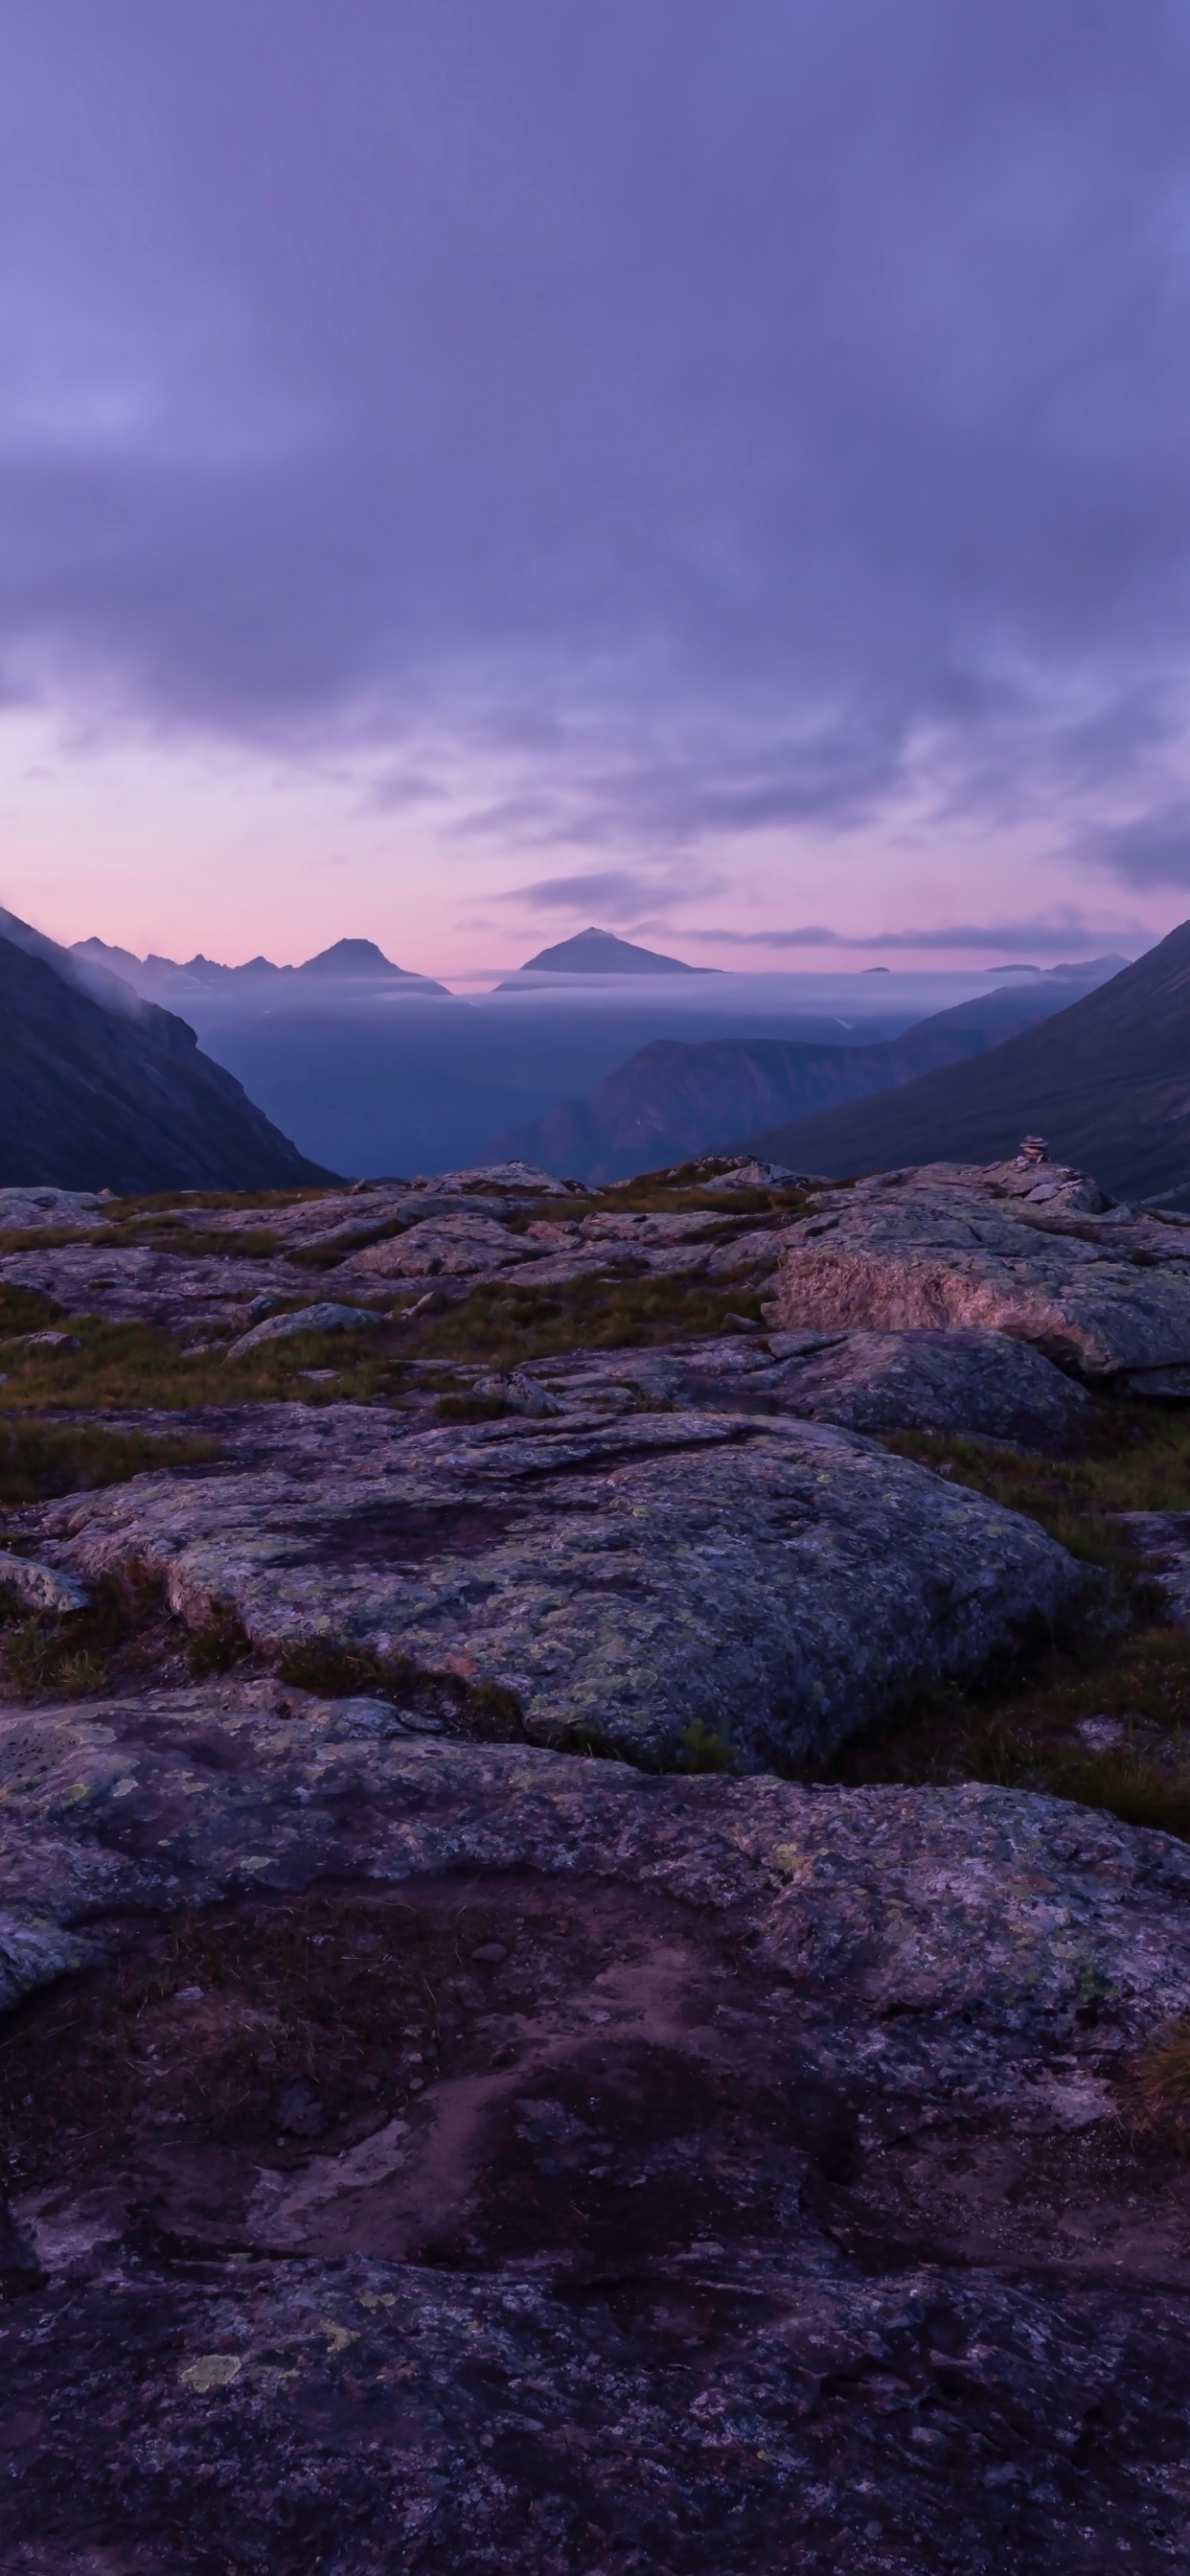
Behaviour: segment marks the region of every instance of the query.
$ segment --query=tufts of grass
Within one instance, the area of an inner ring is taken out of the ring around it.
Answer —
[[[9,1697],[28,1703],[50,1698],[83,1698],[97,1693],[126,1675],[145,1671],[159,1660],[163,1636],[177,1628],[167,1611],[160,1581],[132,1570],[96,1584],[89,1607],[65,1617],[29,1616],[21,1605],[0,1596],[0,1684]]]
[[[218,1231],[193,1226],[175,1220],[152,1223],[145,1222],[105,1231],[93,1239],[99,1252],[114,1248],[146,1248],[175,1257],[265,1260],[284,1251],[284,1238],[269,1229]]]
[[[737,1768],[737,1757],[729,1735],[708,1729],[702,1720],[695,1720],[686,1731],[675,1767],[680,1771],[696,1774],[723,1774]]]
[[[4,1283],[0,1285],[0,1345],[16,1336],[54,1327],[60,1322],[60,1310],[53,1300],[37,1292]]]
[[[1137,1565],[1128,1538],[1108,1515],[1127,1506],[1115,1499],[1117,1490],[1128,1490],[1130,1467],[1133,1482],[1144,1488],[1144,1473],[1135,1454],[1099,1459],[1091,1457],[1055,1459],[972,1438],[907,1431],[885,1435],[882,1445],[1012,1510],[1034,1519],[1071,1554],[1110,1572],[1125,1591],[1137,1580]]]
[[[1184,2154],[1190,2154],[1190,2023],[1183,2021],[1173,2026],[1162,2041],[1133,2062],[1127,2074],[1126,2095],[1128,2105],[1145,2123],[1163,2133]]]
[[[515,1692],[500,1685],[473,1682],[451,1670],[430,1670],[401,1655],[381,1655],[367,1648],[345,1648],[323,1639],[297,1639],[284,1648],[275,1669],[281,1682],[324,1698],[373,1697],[388,1701],[398,1713],[403,1709],[436,1732],[478,1736],[482,1741],[525,1741],[523,1715]]]
[[[122,1482],[140,1473],[210,1463],[222,1455],[218,1440],[201,1435],[160,1440],[135,1432],[117,1432],[85,1422],[59,1426],[30,1420],[0,1418],[0,1504],[19,1506],[60,1495]]]
[[[321,1197],[327,1193],[319,1186],[295,1186],[254,1191],[191,1190],[127,1196],[107,1203],[108,1222],[119,1225],[129,1221],[182,1218],[195,1211],[237,1211],[282,1209]]]
[[[228,1364],[222,1346],[203,1351],[182,1352],[165,1331],[138,1323],[111,1323],[90,1315],[66,1319],[81,1347],[73,1351],[33,1351],[17,1348],[2,1353],[7,1376],[0,1388],[0,1417],[30,1409],[43,1413],[59,1408],[109,1410],[153,1408],[171,1410],[270,1401],[328,1402],[344,1394],[365,1402],[391,1388],[404,1351],[397,1331],[382,1324],[372,1331],[335,1335],[311,1333],[264,1345]],[[334,1382],[311,1384],[303,1373],[318,1366],[334,1369]]]
[[[400,1348],[409,1357],[480,1361],[493,1366],[515,1365],[581,1348],[596,1349],[641,1346],[723,1331],[729,1313],[761,1322],[759,1300],[738,1282],[719,1288],[701,1279],[585,1279],[545,1290],[517,1284],[474,1290],[466,1300],[413,1321],[406,1329]]]
[[[186,1645],[186,1663],[192,1678],[200,1679],[231,1670],[253,1653],[251,1643],[237,1615],[227,1606],[218,1611],[201,1626],[191,1631]]]
[[[1143,1623],[1109,1640],[1074,1638],[988,1688],[942,1692],[847,1744],[819,1776],[844,1784],[952,1785],[971,1780],[1042,1791],[1117,1815],[1121,1820],[1190,1838],[1190,1634]],[[1121,1743],[1094,1751],[1079,1738],[1079,1723],[1087,1718],[1112,1719],[1123,1729]]]

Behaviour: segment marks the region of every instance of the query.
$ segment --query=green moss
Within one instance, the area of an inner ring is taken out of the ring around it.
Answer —
[[[702,1720],[695,1720],[686,1731],[676,1765],[678,1770],[690,1773],[726,1773],[735,1768],[737,1759],[729,1734],[708,1730]]]

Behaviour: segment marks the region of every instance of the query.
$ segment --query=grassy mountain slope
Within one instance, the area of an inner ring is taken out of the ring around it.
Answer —
[[[884,1096],[799,1119],[738,1132],[750,1146],[799,1167],[841,1176],[938,1159],[987,1161],[1011,1152],[1029,1130],[1044,1135],[1057,1158],[1092,1170],[1114,1194],[1130,1197],[1190,1194],[1190,927],[1188,922],[1106,984],[1035,1028],[950,1071],[936,1072]]]

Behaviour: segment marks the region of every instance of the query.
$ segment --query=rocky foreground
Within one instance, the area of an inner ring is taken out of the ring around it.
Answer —
[[[9,2192],[0,2226],[1,2560],[25,2576],[334,2576],[520,2568],[544,2575],[1181,2569],[1190,2559],[1190,2163],[1145,2106],[1144,2073],[1190,2023],[1190,1855],[1181,1841],[1027,1790],[813,1786],[813,1769],[879,1718],[1127,1615],[1103,1575],[1029,1518],[888,1449],[890,1435],[965,1432],[998,1456],[1070,1456],[1111,1390],[1190,1387],[1190,1232],[1029,1158],[989,1169],[933,1168],[842,1191],[758,1166],[718,1166],[595,1197],[522,1168],[260,1204],[126,1206],[53,1191],[0,1198],[5,1394],[15,1418],[110,1445],[110,1468],[3,1515],[8,1701],[0,1710],[0,2088]],[[137,1474],[114,1460],[134,1436],[159,1446]],[[1166,1512],[1152,1547],[1177,1553],[1181,1515]]]

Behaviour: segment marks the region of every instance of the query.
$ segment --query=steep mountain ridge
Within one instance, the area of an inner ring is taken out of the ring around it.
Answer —
[[[304,1157],[252,1102],[234,1077],[202,1053],[187,1023],[149,1002],[89,961],[82,963],[7,914],[0,938],[0,1182],[137,1193],[177,1187],[254,1189],[324,1181],[330,1175]]]
[[[887,1096],[755,1129],[747,1141],[759,1152],[838,1176],[934,1161],[989,1162],[1013,1149],[1027,1130],[1045,1134],[1055,1158],[1095,1169],[1109,1190],[1124,1197],[1190,1196],[1190,923],[1185,923],[1099,989],[977,1059],[943,1072],[935,1071]]]

